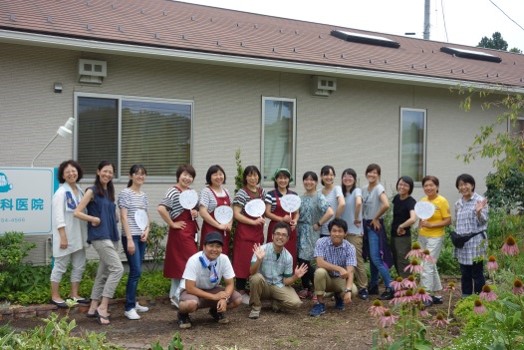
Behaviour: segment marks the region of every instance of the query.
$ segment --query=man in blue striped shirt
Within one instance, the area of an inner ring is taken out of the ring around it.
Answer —
[[[343,219],[335,218],[330,223],[328,227],[331,236],[321,238],[317,241],[314,254],[316,259],[317,267],[314,277],[315,295],[316,293],[318,301],[313,307],[310,312],[310,316],[318,317],[325,312],[324,293],[329,292],[334,293],[335,299],[335,307],[339,310],[344,310],[344,305],[351,303],[352,292],[356,292],[356,288],[353,283],[353,278],[354,268],[357,264],[356,257],[356,250],[354,246],[344,239],[347,228],[347,224]]]

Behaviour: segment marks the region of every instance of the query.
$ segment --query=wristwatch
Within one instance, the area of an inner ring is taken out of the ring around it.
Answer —
[[[346,293],[352,293],[352,289],[349,289],[347,288],[343,291]]]

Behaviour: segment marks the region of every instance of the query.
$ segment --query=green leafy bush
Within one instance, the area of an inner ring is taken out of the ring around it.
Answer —
[[[162,266],[165,253],[165,243],[164,241],[168,231],[167,225],[160,225],[155,222],[150,222],[150,228],[149,235],[147,241],[146,256],[151,259],[149,263],[145,267],[150,271],[154,271]]]

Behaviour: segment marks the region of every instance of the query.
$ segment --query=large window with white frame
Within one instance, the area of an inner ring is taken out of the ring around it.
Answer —
[[[288,168],[295,179],[296,130],[296,100],[292,99],[269,97],[262,97],[262,157],[262,182],[266,185],[273,184],[272,176],[276,169],[283,167]]]
[[[411,176],[415,182],[420,182],[425,175],[426,169],[426,110],[421,109],[401,108],[400,113],[400,167],[399,165],[400,176]]]
[[[143,164],[148,171],[148,175],[160,178],[174,176],[179,165],[190,162],[191,148],[191,125],[193,106],[192,101],[185,101],[87,94],[76,94],[76,110],[77,124],[75,148],[75,157],[82,166],[86,175],[95,175],[98,163],[102,160],[110,160],[117,167],[115,177],[120,178],[126,178],[129,168],[136,163]]]

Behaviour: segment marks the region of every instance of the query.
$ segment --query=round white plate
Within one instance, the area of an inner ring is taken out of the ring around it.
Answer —
[[[299,196],[294,194],[285,194],[280,200],[281,205],[284,210],[289,213],[293,213],[299,209],[301,204],[301,200]]]
[[[417,202],[414,208],[416,214],[420,219],[424,220],[428,219],[432,217],[435,211],[435,207],[432,203],[424,201],[421,201]]]
[[[198,195],[196,191],[192,189],[190,189],[182,192],[181,193],[179,199],[181,206],[185,209],[194,209],[195,207],[198,202]]]
[[[254,199],[250,201],[245,205],[245,209],[246,213],[252,217],[260,217],[264,214],[265,210],[265,204],[263,200],[261,199]]]
[[[215,208],[214,212],[214,216],[217,221],[221,224],[227,224],[232,220],[233,216],[233,211],[231,207],[224,205],[222,205]]]
[[[140,209],[135,212],[134,217],[136,223],[139,228],[143,231],[147,227],[148,223],[148,218],[146,210]]]

